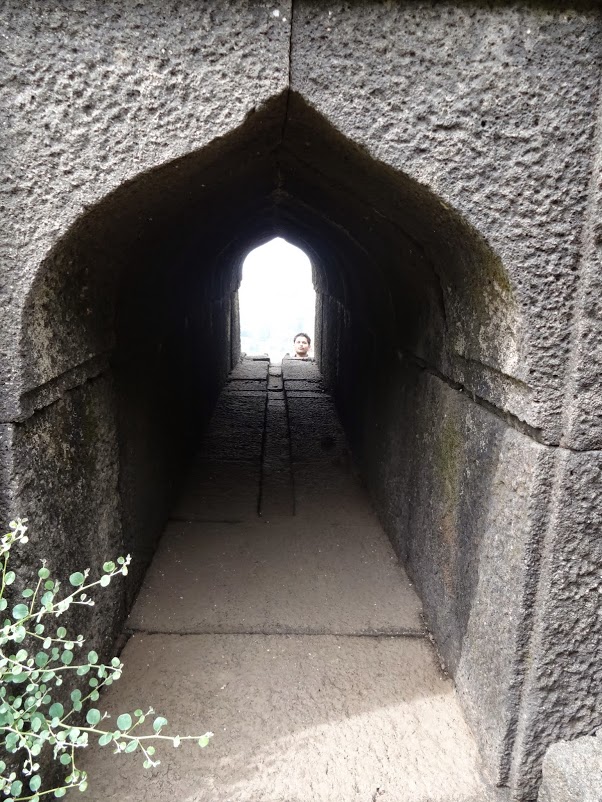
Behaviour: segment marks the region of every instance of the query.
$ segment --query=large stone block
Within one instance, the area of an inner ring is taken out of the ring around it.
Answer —
[[[543,777],[537,802],[598,802],[602,797],[602,741],[600,737],[585,736],[569,742],[563,741],[550,745],[543,762]]]
[[[17,394],[32,370],[26,354],[22,368],[18,345],[23,324],[20,312],[44,259],[59,260],[58,270],[83,270],[81,248],[57,256],[56,245],[77,222],[83,238],[91,231],[84,218],[92,207],[134,178],[203,147],[233,130],[256,108],[285,89],[289,78],[290,3],[279,3],[279,11],[245,0],[214,5],[191,2],[166,5],[157,0],[141,5],[113,1],[74,9],[72,3],[58,0],[32,8],[13,0],[2,7],[2,25],[6,38],[0,82],[3,109],[10,109],[0,135],[2,152],[11,156],[5,168],[2,238],[0,242],[0,308],[9,311],[0,330],[0,374],[4,379],[3,405],[5,419],[15,414]],[[110,330],[104,336],[96,329],[85,344],[66,335],[60,348],[72,352],[72,361],[58,360],[49,342],[46,379],[111,345]],[[89,312],[109,303],[101,289],[96,293],[99,267],[89,266],[87,280],[68,283],[63,292],[72,294],[71,305],[87,307]],[[118,234],[107,234],[95,248],[102,268],[123,265],[119,254],[109,252]],[[60,279],[51,274],[47,285],[36,289],[41,304]],[[162,214],[147,211],[129,224],[130,233],[147,218],[161,219]],[[40,345],[55,336],[39,322]]]
[[[477,736],[490,777],[501,783],[506,780],[512,744],[511,738],[520,705],[517,689],[521,683],[520,646],[537,576],[539,555],[538,544],[551,488],[546,478],[552,465],[552,451],[506,423],[504,419],[426,371],[396,369],[388,363],[388,386],[384,389],[382,375],[376,382],[378,389],[365,406],[362,465],[380,515],[423,600],[426,618],[447,669],[454,677],[469,720]]]
[[[594,732],[602,726],[602,644],[601,609],[602,578],[599,571],[602,561],[602,543],[599,511],[602,507],[602,455],[598,452],[578,453],[558,448],[552,478],[552,502],[541,547],[540,574],[536,595],[530,601],[532,617],[525,656],[521,711],[517,724],[512,782],[520,798],[534,798],[546,747],[561,739],[568,739]]]
[[[572,302],[577,286],[582,248],[582,232],[587,215],[601,58],[599,9],[597,3],[580,3],[578,8],[554,4],[404,3],[318,4],[309,0],[295,2],[291,86],[340,131],[377,159],[435,191],[444,206],[454,207],[489,244],[502,261],[520,313],[499,318],[497,305],[508,304],[503,292],[496,293],[493,272],[488,289],[472,284],[474,303],[483,306],[483,313],[459,322],[454,347],[462,362],[457,369],[467,374],[477,361],[481,376],[489,365],[533,389],[532,402],[519,413],[554,441],[560,438]],[[448,324],[453,327],[461,311],[449,291],[449,279],[443,275],[441,291],[448,307]],[[420,209],[398,209],[392,221],[409,231]],[[498,326],[505,325],[506,348],[497,348]],[[373,223],[368,212],[363,227]],[[374,198],[364,195],[368,209]]]
[[[74,571],[90,568],[93,573],[102,573],[102,563],[124,553],[117,489],[118,475],[118,454],[113,407],[113,394],[110,380],[103,376],[70,391],[54,403],[13,428],[11,480],[12,494],[10,515],[28,518],[30,541],[23,553],[24,563],[34,575],[43,558],[54,575],[63,581]],[[86,632],[90,643],[105,652],[113,646],[114,628],[122,614],[126,587],[125,581],[111,586],[110,592],[100,594],[99,604],[92,608],[78,608],[81,612],[69,615],[76,630]]]

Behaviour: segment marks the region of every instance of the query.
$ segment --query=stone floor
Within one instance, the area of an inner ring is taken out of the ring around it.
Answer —
[[[103,697],[106,708],[121,712],[150,703],[169,719],[173,732],[196,733],[212,730],[216,735],[204,751],[193,745],[161,749],[161,766],[145,771],[136,755],[113,757],[109,747],[87,749],[85,766],[90,776],[89,800],[129,802],[400,802],[482,802],[491,798],[481,778],[476,746],[460,712],[451,683],[442,673],[421,621],[421,605],[350,468],[346,441],[314,363],[288,360],[280,367],[261,360],[244,360],[233,372],[221,396],[203,446],[166,530],[129,620],[130,638],[122,654],[124,677]]]

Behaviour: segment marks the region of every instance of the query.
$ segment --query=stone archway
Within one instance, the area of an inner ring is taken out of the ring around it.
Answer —
[[[525,494],[514,494],[520,476],[527,486],[537,452],[520,419],[529,401],[518,352],[520,319],[507,274],[485,242],[446,204],[414,180],[372,160],[294,94],[275,98],[229,135],[202,149],[130,181],[88,212],[68,231],[42,265],[28,295],[22,335],[23,395],[15,446],[17,465],[28,453],[36,470],[19,472],[14,483],[19,505],[55,536],[53,547],[68,564],[86,554],[88,562],[121,542],[137,557],[139,581],[167,513],[181,471],[227,373],[238,357],[236,296],[242,255],[250,245],[281,232],[313,256],[318,295],[318,358],[388,533],[416,582],[442,656],[455,678],[493,773],[502,780],[508,755],[507,732],[513,716],[509,705],[519,618],[492,644],[490,635],[498,610],[516,607],[526,579],[520,563],[530,538]],[[512,560],[499,540],[508,527],[513,532]],[[283,133],[279,113],[287,102],[287,123]]]

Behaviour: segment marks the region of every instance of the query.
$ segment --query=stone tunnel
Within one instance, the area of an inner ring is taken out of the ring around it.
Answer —
[[[8,2],[1,13],[16,42],[4,86],[13,106],[8,137],[20,148],[5,209],[13,229],[5,248],[15,267],[3,271],[1,435],[4,519],[27,514],[47,553],[67,573],[125,550],[133,555],[133,570],[122,596],[95,613],[92,636],[102,649],[110,649],[138,590],[226,379],[241,359],[237,298],[242,261],[250,249],[278,235],[303,249],[311,259],[316,293],[316,363],[332,396],[359,474],[390,542],[421,598],[425,620],[475,738],[490,782],[522,800],[536,799],[544,750],[555,741],[593,734],[600,725],[599,522],[600,498],[599,268],[597,242],[600,142],[595,116],[600,70],[600,16],[593,6],[579,4],[379,3],[321,5],[300,1],[271,8],[255,2],[173,5],[104,4],[74,14],[67,3],[49,2],[42,13]]]

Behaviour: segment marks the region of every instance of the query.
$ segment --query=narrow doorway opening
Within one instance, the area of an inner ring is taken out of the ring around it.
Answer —
[[[267,353],[271,362],[278,364],[286,354],[293,355],[293,337],[302,332],[308,335],[311,341],[311,346],[308,356],[313,356],[315,310],[316,296],[312,278],[312,265],[307,255],[300,249],[279,236],[250,251],[244,261],[242,269],[242,279],[239,290],[241,352],[251,357]]]

